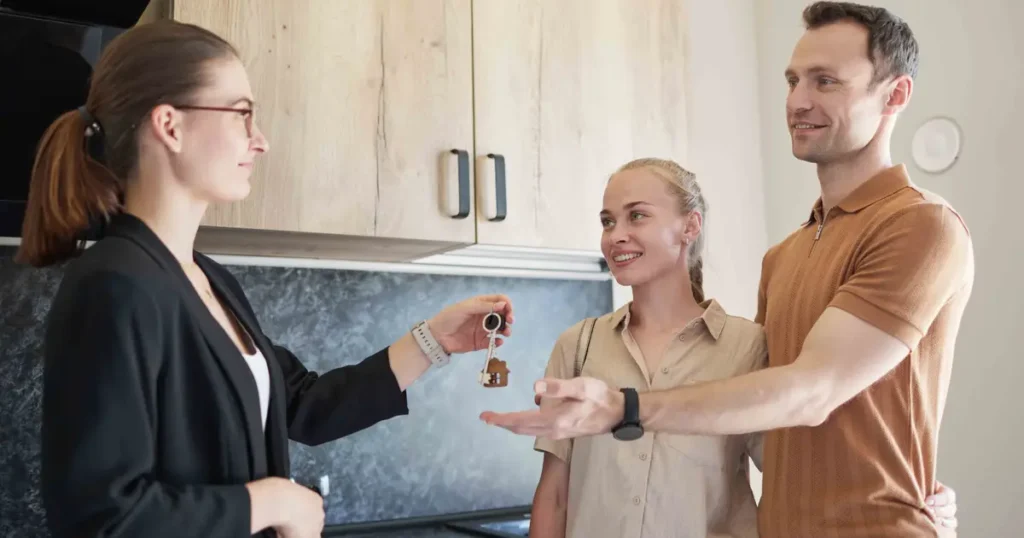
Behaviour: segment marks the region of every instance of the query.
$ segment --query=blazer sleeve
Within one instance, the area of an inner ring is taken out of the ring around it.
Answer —
[[[369,427],[379,422],[396,416],[408,414],[406,393],[402,391],[391,368],[387,347],[357,364],[336,368],[321,375],[307,370],[295,355],[284,347],[274,345],[274,353],[282,369],[287,393],[287,411],[289,438],[307,445],[314,446],[338,439]]]
[[[153,416],[160,397],[154,387],[167,337],[162,334],[158,305],[142,284],[127,276],[109,272],[98,272],[65,282],[52,307],[45,340],[41,448],[41,494],[52,537],[124,537],[145,536],[155,538],[189,536],[242,538],[250,536],[251,519],[249,495],[244,485],[169,484],[158,481],[153,475],[156,429]]]

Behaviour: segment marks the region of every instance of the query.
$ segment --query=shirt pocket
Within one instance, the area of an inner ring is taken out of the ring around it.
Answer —
[[[688,435],[659,433],[660,440],[670,449],[670,453],[678,454],[696,464],[713,469],[725,470],[729,467],[730,449],[729,436],[705,435]]]
[[[666,519],[672,518],[673,536],[704,537],[716,522],[728,516],[732,472],[727,458],[728,438],[721,436],[665,435],[661,443],[660,459],[666,480],[663,484],[670,491],[665,493],[664,508],[657,513],[664,513]],[[686,528],[688,532],[675,532]]]

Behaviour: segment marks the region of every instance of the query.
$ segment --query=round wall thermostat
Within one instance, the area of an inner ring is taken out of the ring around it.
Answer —
[[[949,118],[943,117],[936,117],[925,122],[918,128],[913,137],[912,144],[912,155],[916,165],[926,172],[933,173],[943,172],[951,167],[957,160],[960,152],[962,141],[962,133],[956,122]]]

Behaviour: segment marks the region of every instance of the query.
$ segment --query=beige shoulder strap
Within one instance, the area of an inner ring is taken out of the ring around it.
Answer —
[[[579,335],[576,350],[574,366],[574,377],[578,377],[581,375],[591,340],[596,318],[587,318],[584,322]]]

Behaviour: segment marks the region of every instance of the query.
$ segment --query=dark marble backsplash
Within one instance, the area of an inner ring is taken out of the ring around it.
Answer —
[[[386,421],[344,439],[317,447],[291,443],[293,477],[313,485],[325,474],[330,480],[326,520],[329,525],[507,507],[530,504],[542,460],[532,449],[532,441],[480,423],[478,416],[484,410],[514,410],[532,407],[532,382],[542,375],[552,347],[561,332],[582,318],[611,310],[611,286],[606,282],[549,280],[232,266],[269,336],[294,352],[310,369],[322,371],[358,361],[396,340],[415,323],[453,302],[481,293],[503,292],[511,297],[516,311],[514,334],[498,352],[511,368],[509,387],[488,390],[475,383],[484,359],[483,352],[456,356],[448,367],[430,371],[409,389],[410,415]],[[41,341],[45,316],[61,275],[59,269],[34,269],[14,264],[11,247],[0,247],[0,536],[45,537],[43,511],[37,489],[41,390]]]

